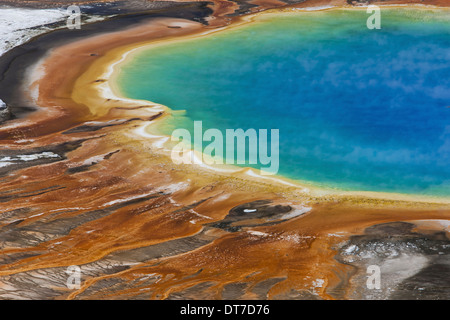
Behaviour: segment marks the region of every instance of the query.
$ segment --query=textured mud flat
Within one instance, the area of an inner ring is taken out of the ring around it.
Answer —
[[[287,4],[283,2],[246,2],[218,1],[213,4],[204,2],[175,4],[138,14],[132,13],[86,26],[78,31],[59,30],[42,36],[11,51],[0,59],[0,97],[10,104],[16,117],[0,126],[0,299],[329,299],[448,298],[449,203],[331,194],[312,194],[303,189],[283,184],[275,184],[244,174],[226,175],[189,166],[176,166],[139,133],[145,125],[161,120],[165,112],[142,102],[131,105],[126,101],[110,99],[95,100],[95,107],[74,101],[74,95],[83,92],[89,96],[102,81],[91,67],[117,45],[124,46],[165,36],[172,38],[226,25],[244,13]],[[371,264],[381,268],[381,290],[366,289],[367,268]],[[73,264],[81,268],[81,284],[79,289],[69,289],[67,268]],[[26,81],[29,69],[37,63],[44,67],[33,87]],[[184,28],[172,28],[174,21],[183,23]],[[37,96],[29,96],[32,88],[37,89]]]
[[[341,247],[337,259],[342,262],[356,267],[355,274],[352,278],[351,283],[358,283],[350,297],[356,299],[427,299],[434,300],[439,299],[448,300],[450,296],[450,254],[450,240],[448,236],[448,228],[443,227],[442,230],[428,230],[420,228],[420,222],[418,225],[406,222],[394,222],[371,226],[365,230],[364,234],[352,236],[346,244]],[[367,273],[367,268],[374,265],[379,266],[381,275],[380,288],[371,289],[359,286],[371,273]]]

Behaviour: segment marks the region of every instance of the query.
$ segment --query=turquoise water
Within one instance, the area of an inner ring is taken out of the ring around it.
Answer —
[[[203,128],[234,129],[280,129],[280,157],[279,174],[294,179],[310,181],[318,185],[348,190],[382,191],[444,196],[450,196],[450,63],[450,20],[448,12],[405,9],[382,9],[382,30],[368,30],[365,23],[369,15],[365,11],[343,10],[264,16],[257,22],[243,27],[197,39],[161,46],[143,51],[121,68],[118,83],[124,95],[133,98],[144,99],[163,104],[174,110],[186,110],[185,115],[175,115],[165,123],[163,131],[169,135],[174,128],[184,127],[192,130],[192,121],[203,120]]]

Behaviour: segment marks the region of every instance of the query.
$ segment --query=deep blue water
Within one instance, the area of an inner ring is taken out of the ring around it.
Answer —
[[[161,103],[174,110],[186,110],[185,116],[176,116],[166,123],[164,130],[168,135],[175,128],[182,126],[189,128],[193,120],[202,120],[204,128],[280,129],[280,174],[295,179],[310,181],[320,185],[351,190],[381,191],[450,196],[450,19],[448,13],[413,10],[382,10],[382,30],[370,30],[366,28],[366,20],[369,15],[362,11],[341,10],[266,17],[261,22],[194,40],[166,45],[144,51],[121,69],[119,84],[126,96]]]

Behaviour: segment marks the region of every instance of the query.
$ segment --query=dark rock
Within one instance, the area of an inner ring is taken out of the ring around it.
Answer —
[[[0,99],[0,123],[11,118],[11,112],[9,106],[4,102]]]

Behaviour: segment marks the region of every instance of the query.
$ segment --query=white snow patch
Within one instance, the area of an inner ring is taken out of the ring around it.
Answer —
[[[106,155],[99,155],[86,159],[87,160],[83,161],[83,165],[91,165],[95,163],[97,163],[103,160],[105,156]]]
[[[44,214],[44,212],[42,213],[36,214],[28,217],[27,219],[35,217],[40,216]]]
[[[340,237],[344,237],[345,236],[344,232],[336,232],[334,233],[328,233],[328,236]]]
[[[0,37],[2,40],[0,43],[0,55],[17,46],[26,42],[35,36],[47,32],[52,29],[44,26],[46,25],[67,19],[69,15],[64,9],[34,9],[12,8],[0,8]]]
[[[14,143],[18,144],[27,143],[31,143],[35,141],[35,139],[22,139],[14,141]]]
[[[281,237],[278,238],[285,241],[296,243],[299,244],[305,241],[302,239],[309,239],[313,237],[309,236],[303,236],[296,234],[287,234],[279,236]]]
[[[250,233],[252,235],[261,237],[265,237],[270,236],[269,234],[257,231],[253,231],[251,230],[246,232]]]
[[[349,254],[353,253],[356,249],[357,248],[356,245],[353,245],[349,246],[347,249],[346,248],[344,252],[347,254]]]
[[[15,163],[10,162],[0,162],[0,169],[2,167],[6,167]]]
[[[0,10],[0,39],[3,39],[0,43],[0,56],[15,47],[20,45],[28,41],[34,37],[58,28],[66,28],[66,24],[64,23],[59,27],[49,27],[48,25],[53,23],[65,21],[72,13],[67,12],[67,8],[49,9],[12,8],[2,7]],[[105,16],[89,15],[83,23],[89,23],[102,20],[110,16]],[[83,15],[82,6],[81,8],[81,14]]]
[[[317,288],[322,288],[324,283],[326,282],[322,279],[315,279],[317,280],[313,281],[313,286]]]
[[[102,207],[106,207],[111,205],[128,201],[145,197],[146,196],[148,196],[154,193],[155,192],[150,192],[152,193],[143,194],[135,196],[119,199],[108,202],[103,205],[102,206]]]
[[[8,156],[1,158],[0,159],[0,167],[4,167],[10,165],[15,163],[11,162],[12,161],[26,161],[24,162],[45,158],[57,158],[61,157],[59,155],[52,152],[42,152],[42,153],[26,155]]]

